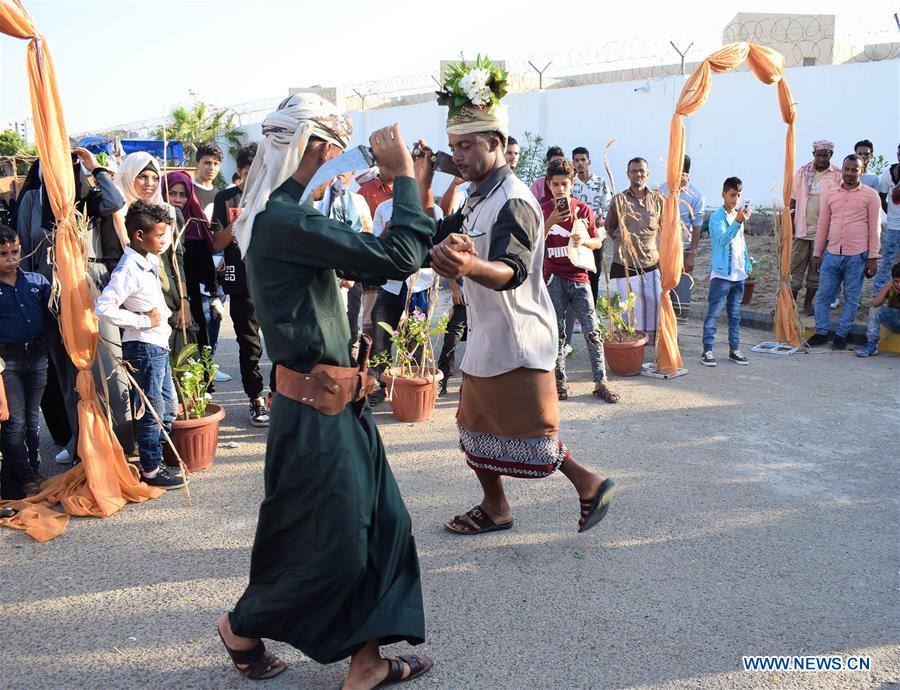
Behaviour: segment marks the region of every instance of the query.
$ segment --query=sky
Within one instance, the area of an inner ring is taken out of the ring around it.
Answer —
[[[451,2],[346,0],[326,4],[313,2],[160,1],[150,2],[124,0],[99,2],[22,0],[53,51],[68,130],[73,134],[166,115],[174,107],[199,99],[220,106],[287,95],[288,87],[320,85],[336,86],[417,73],[438,72],[440,61],[485,54],[498,60],[553,59],[560,65],[612,42],[613,50],[666,51],[669,38],[682,48],[692,41],[708,43],[738,11],[838,15],[838,36],[846,27],[879,26],[899,37],[890,0],[874,0],[853,4],[831,0],[761,0],[741,4],[706,0],[677,3],[652,0],[634,4],[592,0],[555,3],[520,0],[455,0]],[[0,37],[0,123],[30,116],[24,43],[5,36]]]

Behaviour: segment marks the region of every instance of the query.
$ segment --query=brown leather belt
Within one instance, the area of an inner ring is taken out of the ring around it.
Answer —
[[[355,367],[341,367],[319,364],[308,373],[298,372],[281,365],[276,365],[276,386],[278,393],[287,398],[312,407],[321,413],[332,416],[341,413],[348,404],[362,401],[376,389],[377,380],[364,369]],[[362,413],[363,406],[361,404],[358,413]]]

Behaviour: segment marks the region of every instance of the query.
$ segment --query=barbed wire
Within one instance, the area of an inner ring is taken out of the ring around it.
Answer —
[[[744,41],[770,46],[784,54],[788,67],[865,62],[900,59],[900,35],[892,17],[886,14],[883,23],[865,19],[839,20],[840,35],[836,33],[837,19],[832,15],[786,15],[766,16],[740,14],[726,26],[693,26],[690,36],[652,35],[574,47],[569,50],[530,54],[506,59],[506,67],[510,74],[510,93],[519,93],[541,89],[570,87],[618,81],[638,81],[659,79],[684,73],[711,52],[728,43]],[[335,87],[313,89],[331,98],[345,110],[363,110],[433,101],[439,75],[434,71],[353,83]],[[253,116],[269,112],[283,99],[279,96],[228,106],[237,115],[239,124],[253,120]],[[98,131],[146,132],[163,124],[167,118],[152,118]]]

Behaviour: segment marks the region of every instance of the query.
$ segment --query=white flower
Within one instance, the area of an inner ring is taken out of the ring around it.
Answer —
[[[478,106],[482,106],[490,102],[491,96],[490,88],[487,86],[487,82],[490,77],[490,72],[483,69],[473,69],[466,73],[460,80],[459,84],[460,88],[474,105]]]

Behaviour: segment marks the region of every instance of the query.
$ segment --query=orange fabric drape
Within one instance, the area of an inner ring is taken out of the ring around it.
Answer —
[[[48,480],[39,496],[4,503],[20,510],[16,516],[0,521],[4,525],[23,530],[38,541],[48,541],[64,531],[70,515],[110,516],[130,501],[137,502],[160,496],[164,491],[139,482],[137,472],[129,466],[98,401],[91,371],[98,344],[98,326],[85,269],[85,259],[77,233],[74,206],[74,187],[68,138],[58,91],[53,60],[45,39],[39,34],[29,14],[19,0],[0,0],[0,31],[9,36],[28,40],[27,61],[32,114],[44,183],[53,212],[58,222],[55,249],[56,269],[60,287],[60,328],[66,349],[79,372],[77,380],[79,433],[78,454],[83,462],[64,475]],[[66,514],[50,509],[61,503]]]
[[[782,250],[779,259],[779,285],[777,293],[775,328],[777,340],[799,346],[800,340],[794,317],[794,305],[788,282],[792,239],[793,235],[789,209],[794,163],[794,145],[796,110],[789,87],[784,79],[784,58],[779,52],[764,46],[740,42],[727,45],[707,57],[695,70],[684,85],[670,123],[670,138],[667,166],[667,184],[670,191],[665,200],[659,250],[662,288],[656,362],[658,372],[673,374],[682,366],[682,360],[677,341],[677,325],[669,292],[679,283],[683,270],[683,253],[678,200],[685,145],[683,118],[691,116],[705,104],[711,91],[712,72],[731,71],[746,61],[755,75],[766,84],[778,84],[778,98],[783,121],[787,124],[781,228]]]

